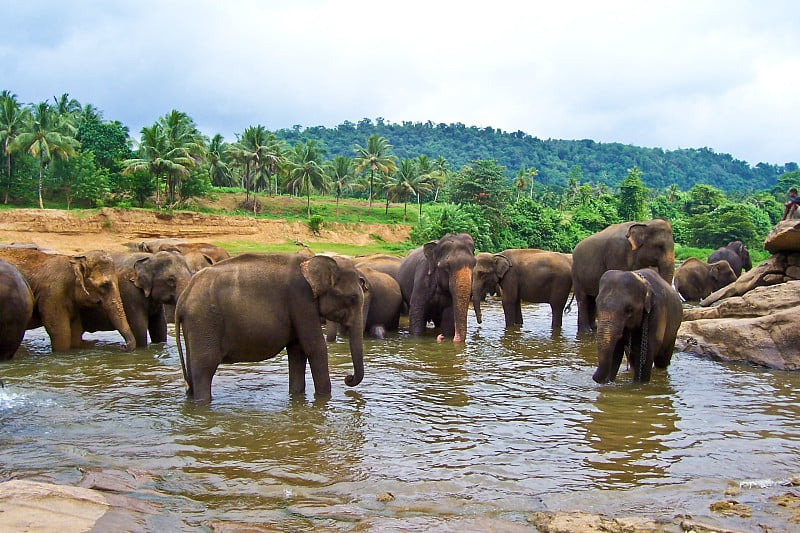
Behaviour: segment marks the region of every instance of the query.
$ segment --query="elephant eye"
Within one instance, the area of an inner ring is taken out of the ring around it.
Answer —
[[[624,308],[624,313],[627,315],[631,315],[633,312],[633,306],[629,305],[626,305]]]

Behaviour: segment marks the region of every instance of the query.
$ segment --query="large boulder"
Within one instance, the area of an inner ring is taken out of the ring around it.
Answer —
[[[800,220],[787,220],[778,223],[771,231],[767,237],[764,244],[764,249],[773,254],[780,252],[800,252]]]
[[[800,290],[799,270],[800,253],[777,253],[741,277],[737,282],[714,293],[700,303],[704,307],[684,309],[683,321],[679,330],[676,345],[677,350],[704,356],[717,360],[746,362],[775,369],[790,370],[800,369]]]

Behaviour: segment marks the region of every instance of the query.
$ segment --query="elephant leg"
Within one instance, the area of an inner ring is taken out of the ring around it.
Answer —
[[[565,302],[558,301],[560,302],[551,302],[550,304],[552,317],[551,320],[551,329],[559,329],[562,327],[563,313],[565,305]]]
[[[159,310],[149,316],[147,330],[149,331],[151,342],[156,343],[162,343],[167,341],[167,322],[163,306],[159,306]],[[141,344],[138,335],[134,329],[134,334],[136,337],[137,346],[146,346],[147,342],[146,335]]]
[[[451,305],[443,309],[441,314],[440,323],[441,335],[446,338],[454,336],[455,332],[455,324],[454,307]]]
[[[577,319],[578,333],[590,333],[595,329],[596,319],[596,309],[594,299],[584,292],[580,290],[575,292],[575,298],[578,304],[578,317]]]
[[[286,348],[288,356],[289,374],[289,390],[290,394],[304,394],[305,390],[305,374],[307,357],[299,343],[296,341],[288,345]]]
[[[328,320],[326,322],[326,338],[328,342],[335,342],[337,338],[339,326],[338,323]]]
[[[196,360],[191,361],[191,369],[190,374],[192,383],[189,384],[189,390],[193,400],[200,402],[206,402],[210,401],[212,397],[211,392],[211,386],[214,375],[219,363],[210,363],[211,358],[202,356],[198,359],[204,360],[204,364],[197,365]]]
[[[522,325],[523,323],[522,311],[521,306],[521,300],[517,298],[515,305],[515,317],[514,321],[515,325]]]
[[[70,332],[70,348],[81,348],[86,345],[82,339],[83,329],[81,321],[79,315],[70,320],[69,328]]]
[[[515,322],[515,304],[513,301],[509,301],[504,298],[502,302],[504,314],[506,328],[510,328],[514,326]]]
[[[70,349],[72,341],[72,333],[68,317],[64,315],[60,315],[53,317],[47,316],[42,318],[42,324],[47,332],[51,342],[51,350],[55,352],[64,352]]]

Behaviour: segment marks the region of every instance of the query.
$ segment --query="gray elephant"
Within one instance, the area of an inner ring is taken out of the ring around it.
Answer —
[[[634,372],[634,381],[646,382],[650,380],[653,364],[657,368],[666,368],[670,363],[678,330],[682,319],[682,305],[678,293],[654,270],[647,268],[633,271],[609,270],[601,277],[597,302],[598,324],[597,334],[598,366],[592,378],[596,383],[606,383],[614,380],[618,372],[624,352],[628,354],[628,361]]]
[[[396,280],[390,275],[365,266],[356,266],[365,279],[364,294],[364,330],[368,335],[383,340],[386,331],[396,331],[399,326],[399,321],[403,305],[401,290]],[[327,340],[331,342],[336,340],[338,332],[338,324],[327,320],[326,329]],[[340,258],[335,258],[338,262]]]
[[[345,378],[347,386],[357,386],[363,380],[363,294],[364,278],[350,261],[337,261],[327,256],[303,257],[297,254],[243,254],[202,270],[194,275],[187,288],[180,296],[176,308],[176,337],[188,395],[196,401],[209,401],[211,397],[211,383],[219,363],[251,362],[272,358],[285,348],[288,354],[289,370],[289,390],[291,394],[302,394],[305,390],[305,367],[310,365],[316,395],[331,395],[327,345],[322,329],[322,321],[327,319],[339,323],[348,333],[354,373]],[[186,345],[185,358],[181,343],[181,331]]]
[[[689,258],[678,266],[675,272],[674,281],[674,287],[686,301],[699,301],[711,294],[711,293],[736,281],[737,277],[727,261],[723,260],[712,263],[706,263],[696,258]]]
[[[469,234],[447,234],[438,240],[429,242],[421,247],[411,251],[403,260],[398,271],[398,279],[405,302],[408,308],[410,334],[417,337],[423,334],[430,319],[440,329],[439,342],[446,337],[452,337],[454,342],[462,342],[466,341],[467,315],[471,295],[472,273],[475,265],[474,242]]]
[[[508,249],[496,254],[482,253],[476,254],[476,265],[473,272],[472,293],[473,305],[478,323],[482,322],[480,303],[489,294],[501,294],[506,328],[523,324],[521,301],[550,304],[552,314],[551,327],[555,329],[561,328],[563,311],[572,288],[571,257],[562,253],[532,249]]]
[[[19,347],[24,337],[25,332],[33,313],[34,304],[33,293],[21,273],[10,263],[0,260],[0,308],[0,360],[6,360],[11,359]]]
[[[187,287],[192,275],[184,257],[180,253],[162,251],[154,254],[144,253],[127,253],[111,254],[114,262],[124,310],[138,347],[147,347],[149,331],[151,342],[158,343],[167,342],[167,321],[165,317],[164,305],[174,305],[181,292]],[[84,331],[107,331],[115,328],[101,307],[81,309],[81,319]]]
[[[125,339],[124,352],[136,349],[136,341],[128,323],[123,306],[113,260],[107,252],[96,250],[72,256],[46,252],[36,249],[12,248],[0,248],[0,258],[14,265],[24,277],[33,292],[35,304],[34,312],[27,329],[44,326],[50,338],[52,351],[64,351],[85,346],[82,340],[83,329],[79,311],[85,307],[101,306],[113,325]]]
[[[611,269],[624,270],[633,270],[649,267],[656,268],[661,276],[667,283],[671,284],[675,267],[673,234],[671,226],[667,220],[655,219],[648,222],[629,222],[612,225],[580,241],[573,250],[573,260],[572,271],[574,296],[578,303],[578,334],[593,331],[596,327],[596,299],[599,289],[599,281],[604,272]]]
[[[361,256],[353,258],[356,267],[366,266],[376,271],[382,272],[392,276],[396,281],[398,278],[398,272],[403,259],[399,257],[386,254],[371,254],[373,255]]]
[[[735,274],[737,278],[741,275],[742,270],[749,271],[752,267],[752,263],[749,252],[742,241],[737,240],[729,242],[725,247],[720,247],[711,254],[708,259],[708,263],[712,263],[723,260],[728,262]]]
[[[176,242],[176,239],[158,239],[150,241],[143,241],[137,245],[138,251],[152,253],[160,251],[176,251],[182,254],[199,253],[203,255],[212,264],[231,257],[229,253],[223,248],[214,244],[199,242]]]

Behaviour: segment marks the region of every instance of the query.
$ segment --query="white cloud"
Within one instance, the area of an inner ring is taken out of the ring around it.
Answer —
[[[272,128],[335,124],[380,116],[392,121],[458,122],[524,132],[544,138],[586,138],[670,149],[707,146],[753,163],[798,161],[800,107],[796,95],[800,41],[794,23],[800,19],[800,9],[792,2],[669,1],[457,2],[379,2],[362,0],[138,2],[130,3],[33,1],[22,4],[0,0],[0,12],[12,14],[10,30],[0,35],[0,85],[18,94],[23,101],[36,101],[66,92],[128,125],[134,133],[174,108],[187,112],[207,134],[221,132],[229,139],[252,123]]]

